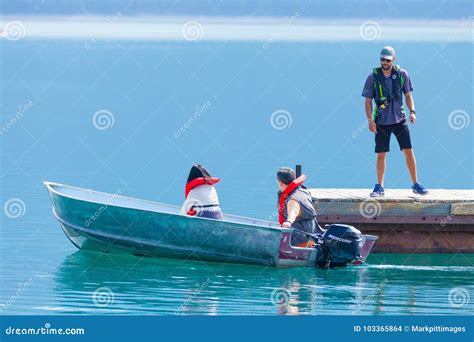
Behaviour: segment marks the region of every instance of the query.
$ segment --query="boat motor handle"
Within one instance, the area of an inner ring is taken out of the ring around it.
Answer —
[[[322,236],[318,234],[314,234],[308,233],[304,231],[291,227],[293,230],[303,234],[313,240],[314,242],[318,243],[322,243]]]

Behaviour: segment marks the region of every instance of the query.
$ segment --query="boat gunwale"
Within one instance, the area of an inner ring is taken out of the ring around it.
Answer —
[[[198,217],[162,212],[154,210],[130,207],[122,206],[114,204],[109,204],[92,200],[88,200],[69,195],[64,194],[54,189],[52,186],[56,186],[67,187],[84,191],[89,191],[103,195],[119,197],[129,200],[136,200],[148,203],[161,205],[177,209],[180,206],[178,206],[147,200],[119,195],[114,195],[109,193],[67,185],[48,181],[43,182],[49,192],[52,192],[61,197],[72,199],[76,201],[105,205],[116,208],[137,210],[146,212],[183,217],[185,219],[197,219],[209,221],[214,223],[219,222],[223,222],[240,225],[246,228],[260,228],[277,231],[281,233],[286,232],[290,232],[294,230],[293,228],[287,228],[258,225],[248,223],[224,220],[217,220],[210,218]],[[247,217],[229,214],[225,214],[224,217],[249,220],[254,220],[262,222],[268,222],[269,224],[276,225],[274,222]]]

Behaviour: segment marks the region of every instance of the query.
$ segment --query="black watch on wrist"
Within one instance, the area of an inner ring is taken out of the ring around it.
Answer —
[[[410,110],[410,114],[412,114],[412,113],[416,115],[416,114],[415,110]]]

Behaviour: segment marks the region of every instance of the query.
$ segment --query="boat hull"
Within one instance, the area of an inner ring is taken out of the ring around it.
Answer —
[[[290,246],[291,229],[281,228],[275,223],[225,214],[224,220],[217,220],[179,215],[179,207],[173,206],[51,183],[45,183],[53,203],[53,214],[59,222],[66,235],[77,248],[104,252],[133,254],[143,256],[212,261],[283,267],[297,267],[314,266],[318,251],[314,248],[301,248]]]

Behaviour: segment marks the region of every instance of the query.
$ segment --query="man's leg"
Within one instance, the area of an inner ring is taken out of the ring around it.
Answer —
[[[391,126],[385,126],[377,125],[377,131],[375,135],[375,143],[376,163],[377,183],[384,187],[384,179],[386,167],[386,156],[390,149],[390,144]]]
[[[414,154],[412,147],[410,133],[407,123],[402,123],[395,126],[394,132],[397,138],[400,148],[403,152],[405,156],[406,160],[406,164],[413,184],[417,183],[417,177],[416,162]]]
[[[402,150],[404,153],[406,160],[406,164],[410,174],[411,179],[413,184],[417,182],[417,178],[416,161],[413,150],[412,148],[407,148]]]
[[[380,184],[383,188],[384,184],[384,178],[386,167],[386,152],[381,152],[383,153],[377,153],[376,169],[377,175],[378,184]]]

